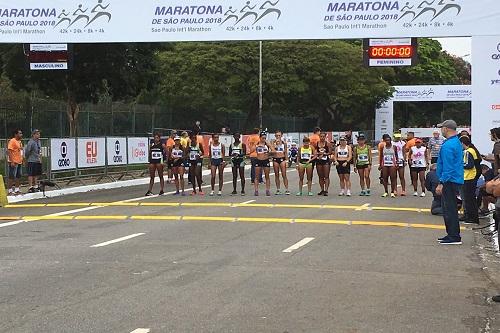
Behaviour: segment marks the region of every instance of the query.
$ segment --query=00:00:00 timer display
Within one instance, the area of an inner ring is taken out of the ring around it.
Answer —
[[[370,47],[369,54],[370,58],[412,58],[413,56],[414,50],[412,46],[389,46],[385,47]]]

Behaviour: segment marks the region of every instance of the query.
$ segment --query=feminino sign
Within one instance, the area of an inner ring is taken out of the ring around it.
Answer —
[[[152,0],[137,1],[133,0],[92,0],[88,1],[74,0],[0,0],[0,42],[37,43],[120,42],[247,40],[361,38],[375,36],[380,38],[395,37],[432,37],[489,35],[493,31],[500,31],[500,13],[497,0],[414,0],[360,1],[356,0],[344,1],[320,0],[309,1],[299,0],[213,0],[203,3],[187,3],[181,0],[164,1]]]

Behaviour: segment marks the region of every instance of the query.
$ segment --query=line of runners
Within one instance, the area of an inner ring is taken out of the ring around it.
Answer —
[[[268,133],[264,132],[251,136],[246,144],[242,142],[240,132],[233,135],[234,140],[227,152],[225,146],[220,142],[218,134],[213,134],[209,147],[209,151],[205,152],[198,136],[172,136],[166,144],[162,143],[160,134],[156,134],[149,150],[150,185],[146,195],[151,196],[156,175],[160,178],[160,195],[164,195],[164,161],[173,177],[176,188],[175,195],[186,195],[186,184],[184,176],[187,172],[192,188],[191,195],[204,195],[202,188],[202,177],[203,157],[209,157],[208,167],[211,171],[211,188],[210,195],[222,195],[224,180],[224,169],[229,162],[232,168],[233,190],[232,195],[238,194],[237,187],[238,177],[240,181],[240,194],[245,195],[246,184],[245,177],[246,158],[250,159],[252,170],[252,182],[255,196],[259,195],[262,182],[266,196],[271,196],[271,183],[270,172],[273,167],[276,189],[275,194],[291,195],[287,174],[287,168],[295,164],[299,177],[297,196],[307,195],[312,196],[313,171],[316,167],[320,190],[318,195],[328,196],[330,187],[330,173],[332,165],[336,167],[340,183],[340,196],[351,196],[351,165],[355,166],[353,171],[358,174],[361,189],[360,196],[371,196],[371,169],[375,165],[372,149],[366,142],[365,134],[359,134],[357,146],[349,145],[346,137],[341,137],[338,144],[329,142],[326,134],[318,129],[313,135],[304,138],[300,147],[295,143],[288,144],[284,139],[282,131],[276,131],[274,140],[268,140]],[[384,187],[383,197],[396,197],[398,193],[397,189],[398,177],[401,187],[400,196],[406,196],[405,166],[409,165],[415,197],[419,195],[417,190],[419,182],[421,189],[420,196],[425,197],[425,173],[434,158],[422,141],[410,135],[407,142],[401,140],[401,134],[395,134],[393,139],[387,133],[378,147],[378,169],[380,173],[380,181]],[[218,177],[218,189],[216,193],[216,182]],[[307,191],[303,192],[303,187],[307,187]]]

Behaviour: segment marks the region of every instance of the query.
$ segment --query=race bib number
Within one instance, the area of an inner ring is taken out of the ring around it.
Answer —
[[[368,159],[368,155],[366,154],[361,154],[359,155],[358,156],[358,160],[361,162],[366,162],[370,159]]]
[[[412,160],[412,165],[415,167],[423,167],[423,165],[424,165],[422,160]]]
[[[387,156],[384,156],[384,165],[387,166],[394,166],[394,161],[393,156],[389,155],[385,155]]]
[[[190,152],[190,160],[197,160],[199,156],[199,153],[197,152]]]
[[[301,159],[304,160],[309,160],[311,155],[308,153],[302,153],[301,155]]]
[[[157,152],[156,151],[152,152],[152,156],[151,154],[152,159],[158,160],[162,158],[162,154],[161,152]]]
[[[276,149],[277,152],[284,152],[284,146],[277,146]]]
[[[216,158],[221,158],[221,151],[217,150],[213,150],[215,151],[212,151],[212,158],[218,159]]]
[[[258,154],[262,154],[267,152],[267,149],[264,147],[257,147],[257,150],[256,150]]]

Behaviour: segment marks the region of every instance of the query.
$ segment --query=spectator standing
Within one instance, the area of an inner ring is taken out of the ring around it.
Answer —
[[[429,143],[430,152],[431,158],[431,163],[433,164],[437,163],[437,161],[441,147],[444,142],[444,138],[441,135],[439,130],[435,130],[433,133],[433,137],[430,138]]]
[[[23,149],[22,138],[23,134],[20,129],[16,129],[13,133],[13,137],[9,140],[8,145],[8,153],[9,175],[8,188],[9,186],[8,195],[17,195],[21,194],[20,189],[20,180],[22,176],[23,154]]]
[[[447,236],[438,239],[439,243],[445,245],[462,245],[458,215],[456,196],[464,182],[463,153],[461,143],[457,135],[457,123],[453,120],[447,120],[437,126],[441,129],[442,136],[446,138],[441,148],[438,159],[437,172],[440,184],[436,187],[436,194],[442,196],[444,222],[446,227]]]
[[[430,171],[427,174],[425,180],[425,188],[433,194],[433,200],[431,206],[431,214],[436,215],[443,216],[442,200],[442,196],[436,193],[436,189],[439,184],[439,178],[436,171],[437,165],[433,163],[430,167]]]
[[[27,168],[29,188],[28,193],[40,192],[38,181],[38,179],[42,174],[42,157],[40,139],[40,130],[36,129],[32,131],[32,137],[26,146],[24,153],[25,160],[27,161]]]

